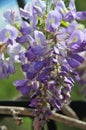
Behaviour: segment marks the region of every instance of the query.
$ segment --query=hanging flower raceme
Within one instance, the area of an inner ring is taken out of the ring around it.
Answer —
[[[30,86],[25,89],[29,88],[28,89],[28,94],[33,95],[35,94],[35,96],[31,96],[32,101],[30,105],[38,108],[39,106],[39,101],[42,105],[42,101],[44,97],[45,98],[45,103],[43,100],[43,104],[49,103],[49,104],[58,109],[60,109],[62,105],[68,101],[70,97],[71,88],[74,86],[74,81],[73,77],[77,79],[77,72],[75,72],[75,70],[84,60],[84,58],[79,55],[80,52],[85,51],[85,45],[86,47],[85,40],[85,36],[84,29],[80,29],[77,21],[75,22],[77,18],[77,13],[75,7],[74,0],[70,1],[69,6],[69,11],[66,7],[63,1],[62,0],[58,2],[57,3],[55,9],[50,10],[49,13],[45,13],[48,11],[43,11],[42,16],[43,17],[40,16],[42,8],[41,4],[37,4],[34,8],[34,3],[35,1],[31,3],[26,5],[24,9],[21,10],[21,16],[25,18],[25,19],[29,19],[29,24],[33,19],[31,19],[31,15],[32,13],[34,18],[35,18],[36,15],[38,23],[37,21],[35,28],[30,24],[28,29],[29,30],[25,32],[25,36],[27,36],[27,42],[26,42],[28,47],[25,53],[20,56],[21,61],[25,62],[22,62],[22,70],[24,71],[26,79],[28,82],[26,86]],[[22,85],[17,85],[17,80],[14,84],[22,94],[24,92]],[[38,84],[38,87],[36,87],[36,91],[34,91],[32,86],[35,84],[33,83]],[[26,13],[28,13],[28,18],[26,18]],[[30,25],[32,31],[29,32]],[[70,17],[70,13],[71,15],[71,20]],[[68,22],[66,21],[70,21],[70,23]],[[74,25],[74,29],[72,28]],[[26,59],[24,60],[22,58]],[[37,94],[40,93],[39,95]]]
[[[17,59],[19,59],[18,57],[19,53],[24,51],[24,48],[18,43],[16,43],[16,39],[18,35],[18,30],[14,27],[10,25],[9,26],[5,26],[7,27],[3,29],[0,31],[0,79],[4,78],[8,78],[11,73],[12,75],[15,71],[14,63],[20,61]]]
[[[83,63],[84,59],[80,54],[82,52],[86,51],[86,29],[81,27],[77,20],[83,20],[86,18],[85,11],[83,12],[77,12],[75,6],[74,0],[70,0],[69,7],[68,9],[66,8],[65,3],[61,0],[58,1],[55,7],[51,6],[50,11],[47,7],[47,3],[41,0],[33,0],[32,2],[25,5],[24,9],[20,9],[20,15],[26,20],[21,23],[19,23],[11,24],[11,28],[7,29],[3,29],[0,33],[0,40],[2,44],[6,49],[9,56],[15,60],[17,56],[17,60],[21,61],[21,67],[25,77],[24,79],[15,81],[14,84],[19,91],[24,95],[29,95],[30,104],[28,104],[32,107],[36,107],[38,114],[42,113],[45,116],[46,111],[48,113],[50,108],[52,108],[50,106],[57,109],[57,110],[61,109],[62,106],[69,101],[70,97],[71,89],[74,85],[74,81],[75,79],[79,81],[79,76],[77,72],[76,73],[76,68],[78,67]],[[9,21],[11,21],[11,14],[7,15],[7,13],[3,13],[6,20],[8,16]],[[3,72],[3,68],[1,67],[3,63],[1,57],[0,64],[0,70],[1,76]],[[2,46],[1,46],[0,51],[0,55],[2,55],[3,57],[4,52]],[[13,14],[12,20],[16,20],[16,16],[15,19]],[[6,75],[5,69],[4,71],[4,75]],[[13,72],[12,69],[9,71]],[[52,0],[52,4],[54,5],[53,2]]]

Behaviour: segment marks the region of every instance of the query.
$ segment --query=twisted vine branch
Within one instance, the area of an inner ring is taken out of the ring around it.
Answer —
[[[35,112],[35,109],[31,109],[22,107],[16,107],[4,106],[0,106],[0,115],[5,115],[12,116],[12,111],[11,110],[17,111],[16,112],[17,116],[23,116],[30,117],[28,116],[34,117],[37,115],[33,112]],[[52,112],[52,114],[49,118],[49,119],[53,119],[52,120],[61,122],[71,126],[76,126],[74,127],[80,128],[84,130],[86,130],[86,122],[78,120],[79,119],[76,119],[69,117],[59,114]]]

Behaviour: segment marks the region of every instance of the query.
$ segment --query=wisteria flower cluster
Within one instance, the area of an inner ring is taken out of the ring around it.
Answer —
[[[18,80],[14,82],[14,86],[24,95],[29,95],[28,102],[30,99],[30,106],[36,108],[37,112],[44,114],[48,112],[51,107],[60,110],[63,105],[69,101],[70,97],[71,89],[74,85],[75,80],[79,81],[80,79],[78,74],[75,69],[80,66],[84,59],[80,54],[86,50],[86,29],[81,26],[77,21],[86,20],[86,11],[81,12],[77,12],[75,5],[74,0],[70,0],[68,8],[62,0],[58,0],[55,6],[53,0],[49,9],[47,6],[47,2],[40,0],[34,0],[30,3],[27,3],[23,10],[21,7],[20,12],[21,20],[20,22],[20,18],[14,10],[9,10],[3,14],[4,18],[8,23],[6,27],[0,31],[0,79],[4,78],[8,78],[11,73],[12,75],[15,71],[14,63],[19,62],[21,65],[21,67],[24,74],[24,79]]]

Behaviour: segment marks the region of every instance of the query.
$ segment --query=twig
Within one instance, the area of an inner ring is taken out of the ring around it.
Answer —
[[[69,106],[68,105],[64,105],[61,110],[63,113],[64,114],[69,117],[71,117],[77,119],[78,119],[78,117],[74,110]]]
[[[55,121],[58,121],[71,126],[74,126],[83,130],[86,130],[86,122],[78,120],[79,119],[75,119],[70,117],[68,117],[60,114],[54,113],[53,112],[49,119],[51,119]]]
[[[17,114],[15,115],[22,116],[33,116],[31,117],[37,116],[35,114],[35,110],[34,109],[30,109],[22,107],[18,107],[4,106],[0,106],[0,115],[4,115],[13,116],[12,113],[13,112],[10,110],[14,109],[14,112],[15,110]]]
[[[74,127],[80,128],[84,130],[86,130],[86,122],[82,121],[72,118],[59,114],[55,113],[52,112],[52,114],[49,118],[49,119],[53,119],[52,120],[61,122],[71,126],[76,126]],[[29,116],[27,117],[32,116],[32,117],[36,116],[35,110],[33,109],[26,108],[22,107],[13,107],[7,106],[9,107],[5,106],[7,107],[3,106],[5,107],[1,106],[0,107],[0,113],[1,115],[5,115],[12,116],[12,114],[11,110],[13,109],[17,112],[18,112],[17,116]]]

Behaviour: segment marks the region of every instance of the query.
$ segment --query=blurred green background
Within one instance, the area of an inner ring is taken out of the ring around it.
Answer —
[[[7,99],[5,100],[9,99],[7,100],[11,99],[15,99],[17,96],[21,95],[20,94],[12,84],[15,80],[20,79],[24,78],[23,77],[20,67],[20,66],[18,63],[16,66],[16,72],[15,74],[10,76],[9,81],[8,79],[4,79],[0,81],[0,99]],[[29,118],[24,118],[24,123],[21,125],[20,126],[16,125],[16,124],[13,120],[12,118],[8,118],[4,119],[1,123],[0,121],[0,125],[6,125],[8,128],[8,130],[31,130],[32,128],[32,120],[28,117]],[[77,83],[74,88],[73,86],[73,88],[71,94],[72,94],[71,96],[71,100],[84,100],[83,96],[81,92],[82,90],[82,86],[79,86]],[[76,0],[76,4],[77,10],[86,10],[86,0]],[[79,130],[79,129],[72,127],[67,126],[62,123],[58,123],[58,130]],[[84,23],[86,26],[86,21],[83,21],[85,22],[81,22]],[[67,1],[69,0],[65,0]],[[1,116],[0,118],[1,120]]]

